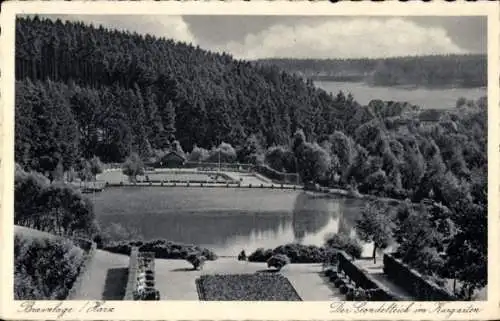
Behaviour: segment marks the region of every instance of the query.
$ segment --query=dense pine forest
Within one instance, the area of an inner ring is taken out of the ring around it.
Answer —
[[[157,152],[171,148],[173,138],[177,150],[186,151],[191,160],[210,159],[209,149],[218,147],[235,152],[232,160],[262,164],[278,171],[299,172],[303,181],[380,196],[419,201],[430,198],[441,206],[420,217],[407,208],[397,216],[405,230],[397,230],[398,243],[406,245],[407,263],[415,265],[422,273],[437,274],[446,267],[470,289],[486,285],[487,241],[487,98],[476,101],[459,100],[456,110],[430,113],[405,103],[374,101],[363,107],[351,96],[327,94],[311,82],[281,69],[304,68],[295,60],[257,63],[233,59],[230,54],[210,52],[191,45],[171,40],[95,27],[76,22],[53,21],[36,17],[18,19],[16,29],[16,99],[15,160],[22,168],[47,174],[58,168],[63,172],[76,168],[79,160],[97,157],[104,162],[122,162],[134,152],[144,159],[154,158]],[[442,58],[438,57],[348,61],[344,63],[356,71],[372,70],[377,84],[412,83],[483,86],[486,78],[485,56],[453,56]],[[320,63],[311,69],[322,68]]]
[[[18,131],[19,139],[29,139],[30,135],[21,131],[21,127],[36,130],[36,126],[30,126],[30,113],[37,112],[34,103],[44,99],[54,102],[52,106],[44,104],[43,108],[52,109],[61,117],[68,117],[64,122],[69,131],[65,137],[70,138],[79,135],[81,143],[79,152],[86,156],[96,154],[106,161],[121,161],[133,148],[144,154],[153,149],[162,148],[169,115],[175,114],[176,137],[185,150],[191,150],[194,144],[207,148],[224,141],[239,145],[252,133],[266,146],[287,144],[293,132],[300,126],[310,138],[338,129],[343,130],[343,125],[351,117],[342,111],[356,104],[352,101],[341,101],[297,77],[284,73],[273,67],[255,67],[249,62],[236,60],[227,54],[212,53],[190,45],[169,40],[91,27],[78,23],[45,20],[36,17],[19,19],[16,30],[16,77],[18,81],[18,108],[26,108],[26,117]],[[16,149],[18,160],[36,153],[32,149],[36,145],[24,140]]]
[[[257,62],[268,65],[275,65],[288,72],[301,75],[316,80],[347,81],[362,81],[375,86],[414,86],[434,88],[449,87],[465,88],[484,87],[487,83],[487,56],[483,54],[469,54],[465,55],[452,55],[430,56],[385,58],[381,59],[326,59],[322,60],[312,59],[264,59]]]

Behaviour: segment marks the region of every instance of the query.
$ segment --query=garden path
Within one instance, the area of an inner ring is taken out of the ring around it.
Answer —
[[[379,282],[383,285],[393,293],[403,298],[408,301],[414,300],[413,296],[407,291],[401,287],[397,285],[391,280],[387,276],[383,271],[383,256],[378,256],[375,264],[371,258],[367,259],[357,260],[353,263],[358,266],[368,274],[370,274],[375,280]]]
[[[77,291],[74,297],[75,300],[99,300],[103,299],[110,300],[121,300],[124,294],[126,285],[129,261],[129,256],[111,253],[97,249],[87,270],[83,276],[81,287]]]
[[[222,257],[215,261],[207,261],[202,271],[192,271],[190,264],[183,260],[172,260],[158,259],[155,261],[156,281],[156,287],[160,292],[161,300],[198,300],[198,295],[195,281],[200,275],[207,274],[249,274],[258,272],[267,273],[268,271],[265,263],[259,263],[238,261],[235,257]],[[292,264],[283,268],[280,273],[288,279],[304,302],[305,301],[323,301],[342,300],[343,296],[337,291],[331,289],[327,283],[321,276],[321,264]]]

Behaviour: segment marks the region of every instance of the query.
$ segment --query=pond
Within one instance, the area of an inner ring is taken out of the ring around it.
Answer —
[[[407,102],[428,109],[451,109],[455,108],[457,99],[461,97],[468,99],[476,100],[487,94],[486,88],[465,88],[433,89],[420,88],[412,89],[406,89],[395,87],[373,87],[363,83],[353,82],[314,81],[314,84],[318,87],[323,89],[328,92],[332,92],[335,96],[341,89],[346,95],[350,92],[358,103],[366,106],[371,100],[378,99],[389,101],[396,101]]]
[[[101,226],[105,228],[117,223],[145,240],[160,238],[183,243],[195,244],[214,250],[218,255],[236,256],[243,248],[249,254],[259,247],[271,248],[291,242],[322,246],[326,237],[333,233],[347,233],[355,237],[354,225],[364,203],[355,200],[324,198],[308,194],[304,191],[234,188],[205,188],[117,187],[107,189],[100,193],[90,196],[95,205],[96,215]],[[365,244],[363,254],[370,257],[372,247]]]

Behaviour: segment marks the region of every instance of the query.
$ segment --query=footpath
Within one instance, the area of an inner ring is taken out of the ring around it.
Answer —
[[[258,263],[254,262],[238,261],[236,257],[222,257],[214,261],[207,261],[201,271],[192,269],[189,263],[183,260],[171,260],[155,259],[156,281],[156,286],[161,295],[161,300],[198,300],[198,295],[195,280],[202,275],[209,274],[240,274],[269,273],[267,269],[266,263]],[[288,279],[295,289],[303,301],[339,301],[346,298],[335,288],[332,289],[321,275],[322,269],[322,264],[291,264],[284,267],[280,273]]]
[[[82,284],[76,293],[73,300],[121,300],[125,292],[125,287],[127,279],[129,262],[129,256],[112,253],[100,250],[97,250],[94,255],[90,264],[87,270],[83,276]]]

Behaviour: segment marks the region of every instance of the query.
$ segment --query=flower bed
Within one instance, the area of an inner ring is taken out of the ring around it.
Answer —
[[[279,274],[243,274],[239,275],[203,275],[196,280],[200,300],[209,301],[301,301],[301,299],[289,281],[283,276]]]
[[[132,246],[139,247],[139,252],[153,252],[156,258],[167,259],[186,259],[190,253],[200,253],[208,260],[216,260],[217,258],[216,254],[210,250],[205,248],[201,248],[197,246],[185,244],[176,243],[169,241],[160,239],[146,242],[138,241],[126,241],[112,242],[104,246],[102,250],[120,254],[130,255]]]
[[[159,291],[155,289],[154,253],[148,252],[139,252],[136,247],[132,249],[130,256],[129,275],[125,297],[125,300],[160,300],[160,295]]]

